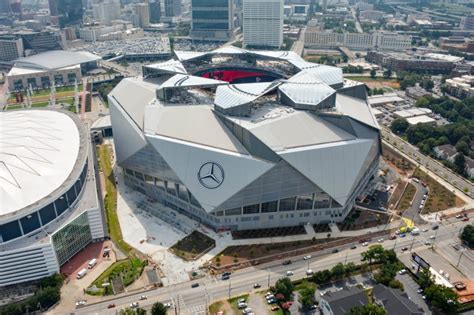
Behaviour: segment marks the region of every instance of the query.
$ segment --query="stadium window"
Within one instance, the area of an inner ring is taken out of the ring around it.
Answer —
[[[297,197],[291,197],[289,198],[282,199],[281,198],[280,203],[279,211],[291,211],[295,210],[296,198]]]

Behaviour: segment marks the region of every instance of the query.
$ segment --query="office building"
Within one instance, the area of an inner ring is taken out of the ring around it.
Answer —
[[[25,50],[30,50],[35,53],[40,53],[52,50],[60,50],[62,49],[59,43],[60,42],[60,38],[59,34],[47,31],[36,32],[32,32],[28,31],[26,32],[21,31],[17,35],[22,38]]]
[[[6,76],[7,86],[10,91],[20,91],[31,87],[35,89],[49,88],[53,83],[57,86],[61,86],[74,85],[76,81],[80,81],[83,72],[97,67],[97,63],[100,57],[87,52],[77,52],[57,50],[53,50],[23,58],[17,59],[14,65]]]
[[[4,36],[0,36],[0,62],[5,61],[12,61],[24,56],[24,48],[22,39],[16,36],[10,36],[6,35]]]
[[[156,201],[157,207],[170,207],[216,230],[237,230],[279,227],[343,221],[377,169],[380,152],[380,139],[379,128],[368,104],[366,87],[359,83],[348,84],[343,78],[341,69],[307,62],[295,53],[286,51],[250,51],[232,47],[224,47],[211,52],[175,51],[176,59],[143,66],[143,77],[124,78],[108,96],[118,166],[122,169],[126,185]]]
[[[48,0],[49,9],[51,17],[52,16],[58,16],[58,10],[57,1],[59,0]]]
[[[79,25],[82,23],[83,14],[83,10],[82,1],[74,0],[49,0],[49,6],[51,12],[56,12],[59,19],[59,23],[61,27]]]
[[[150,22],[150,16],[148,3],[138,3],[134,5],[134,7],[135,13],[137,17],[138,26],[141,27],[145,27],[149,26]]]
[[[159,23],[161,18],[161,8],[160,1],[158,0],[153,1],[155,2],[149,2],[150,19],[150,23]]]
[[[474,14],[471,14],[461,18],[460,29],[463,30],[469,31],[470,30],[474,30]]]
[[[7,14],[11,13],[11,9],[10,0],[0,0],[0,14]]]
[[[426,55],[418,54],[395,53],[372,51],[367,52],[367,61],[377,64],[393,71],[411,71],[436,74],[449,74],[456,66],[456,57],[452,60],[448,59],[441,59],[435,54],[424,54]]]
[[[322,31],[317,28],[311,27],[307,29],[305,36],[305,48],[324,49],[335,49],[339,47],[346,47],[355,50],[367,50],[372,49],[392,51],[402,51],[412,47],[412,40],[411,36],[401,35],[393,33],[377,32],[371,34],[367,33],[338,33],[330,31]]]
[[[120,0],[106,0],[97,4],[93,4],[92,6],[94,18],[103,24],[108,25],[114,20],[118,20],[120,17],[121,9],[120,4]]]
[[[165,14],[166,17],[173,17],[181,15],[181,0],[164,0],[164,4]]]
[[[6,286],[40,279],[59,272],[61,266],[91,242],[105,238],[104,223],[98,200],[94,171],[93,155],[86,128],[78,116],[67,111],[40,110],[32,109],[1,112],[2,130],[0,134],[0,142],[7,143],[14,137],[16,145],[0,145],[0,161],[3,169],[1,178],[0,193],[2,200],[0,210],[0,288]]]
[[[283,24],[284,2],[283,0],[243,0],[243,42],[245,47],[251,46],[258,47],[273,47],[280,48],[283,42]]]
[[[192,8],[192,16],[191,31],[190,33],[191,37],[197,39],[227,41],[232,37],[233,29],[233,19],[232,0],[194,0],[191,2]]]

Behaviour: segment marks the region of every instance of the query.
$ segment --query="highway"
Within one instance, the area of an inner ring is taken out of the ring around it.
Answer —
[[[310,260],[303,260],[302,256],[294,257],[292,265],[282,266],[282,260],[247,268],[234,272],[229,280],[223,281],[218,278],[210,277],[145,292],[140,292],[129,295],[122,294],[99,303],[88,305],[75,310],[73,314],[115,314],[117,310],[128,307],[130,303],[139,301],[141,307],[149,310],[152,304],[158,301],[163,302],[172,302],[177,314],[205,314],[206,306],[215,301],[242,294],[253,290],[253,284],[258,282],[262,286],[260,290],[268,288],[268,284],[273,285],[276,280],[286,275],[286,271],[291,270],[295,274],[290,278],[294,280],[305,277],[305,272],[308,268],[317,271],[331,268],[339,262],[349,262],[360,263],[361,253],[368,249],[358,244],[356,249],[350,249],[350,245],[343,246],[338,253],[331,253],[331,249],[321,252],[316,252]],[[429,226],[425,226],[430,230],[418,236],[409,236],[392,240],[386,240],[379,244],[388,249],[394,248],[399,255],[409,255],[410,251],[428,247],[424,244],[434,233]],[[466,223],[458,220],[450,224],[441,226],[436,233],[435,245],[441,248],[453,242],[453,237],[457,236],[460,230]],[[472,266],[473,261],[466,255],[461,261],[460,269],[467,270]],[[140,302],[139,297],[145,293],[149,299]],[[452,259],[457,259],[459,254],[448,252]],[[401,247],[407,247],[411,249],[402,254]],[[106,309],[110,303],[116,304],[116,308]],[[190,287],[192,283],[199,283],[199,287],[195,288]],[[372,240],[371,244],[376,244],[378,240]]]
[[[474,184],[454,172],[439,162],[421,153],[418,148],[405,141],[391,132],[384,128],[381,128],[382,137],[384,138],[385,142],[389,144],[399,151],[430,171],[434,174],[438,176],[461,192],[460,197],[468,203],[472,203],[472,199],[474,196]],[[467,194],[465,190],[465,189],[467,189]]]

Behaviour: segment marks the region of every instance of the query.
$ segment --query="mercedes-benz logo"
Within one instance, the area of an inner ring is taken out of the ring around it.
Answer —
[[[205,162],[200,168],[198,174],[198,179],[201,184],[205,187],[209,189],[214,189],[218,187],[223,183],[224,179],[224,171],[221,165],[215,162]]]

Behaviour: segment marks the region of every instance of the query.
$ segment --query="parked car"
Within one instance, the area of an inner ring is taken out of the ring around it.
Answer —
[[[244,302],[241,302],[237,303],[237,305],[238,309],[242,309],[247,308],[247,304]]]
[[[423,293],[423,289],[421,288],[420,287],[417,291],[418,295],[419,294]]]
[[[226,274],[222,274],[222,275],[221,279],[224,280],[228,280],[230,277],[230,275]]]
[[[401,275],[408,273],[407,272],[407,270],[405,269],[401,269],[398,273]]]
[[[191,286],[191,288],[194,288],[199,287],[199,283],[193,283]]]
[[[432,228],[432,230],[437,230],[439,227],[439,225],[435,224],[437,225],[433,225]]]
[[[80,307],[85,305],[86,303],[86,301],[85,300],[81,300],[76,302],[76,307]]]
[[[168,309],[171,308],[172,304],[171,306],[171,303],[167,302],[169,303],[163,303],[164,307]]]
[[[274,306],[271,308],[271,312],[272,310],[274,312],[279,310],[279,307],[278,306]]]
[[[459,214],[455,216],[457,217],[455,218],[459,219],[463,218],[463,215],[461,214]]]

